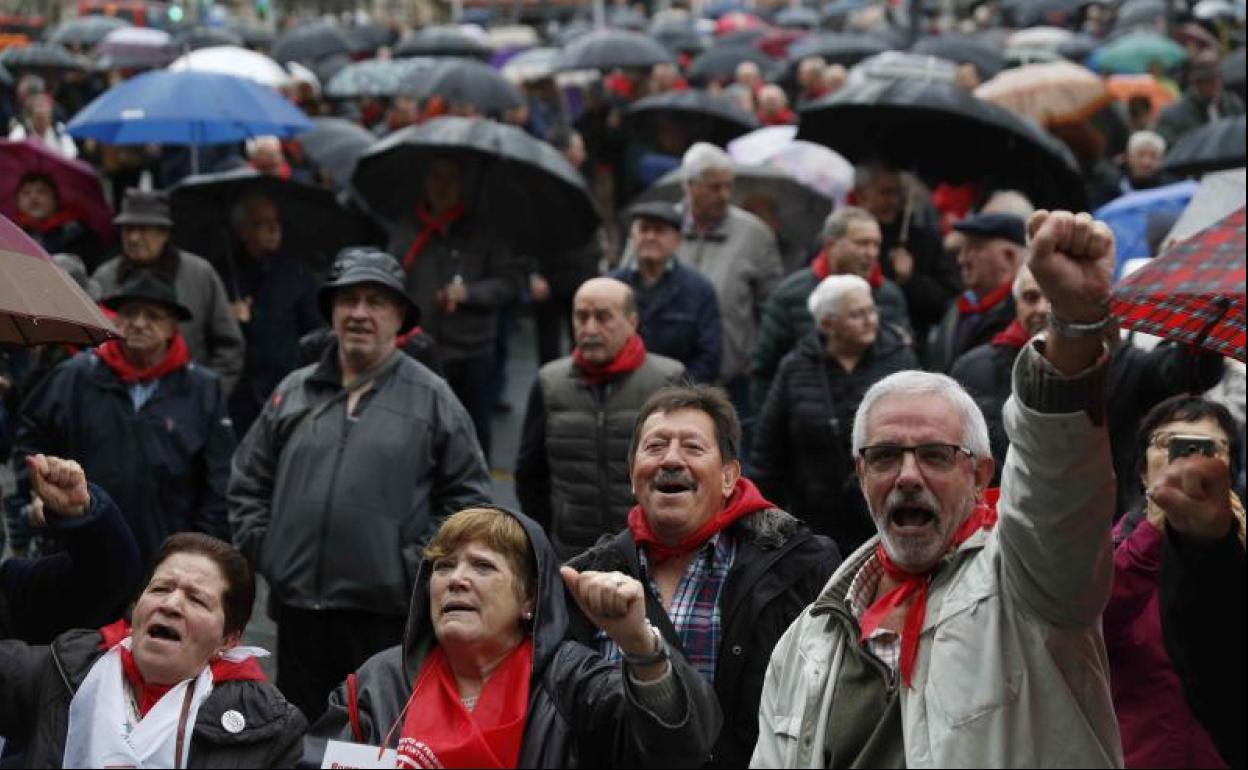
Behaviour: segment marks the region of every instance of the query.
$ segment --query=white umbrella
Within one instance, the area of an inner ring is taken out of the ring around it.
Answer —
[[[854,167],[841,155],[822,145],[795,139],[797,129],[793,126],[774,126],[761,128],[734,140],[728,144],[727,151],[732,158],[742,164],[772,167],[785,171],[804,185],[832,199],[838,207],[843,205],[854,181]]]
[[[291,82],[291,75],[274,60],[262,54],[235,46],[215,46],[192,51],[176,60],[169,67],[170,71],[189,70],[232,75],[252,80],[268,87],[279,88]]]
[[[531,49],[518,54],[508,60],[501,70],[501,74],[513,83],[523,83],[550,77],[554,75],[558,63],[559,49],[551,47],[540,47]]]

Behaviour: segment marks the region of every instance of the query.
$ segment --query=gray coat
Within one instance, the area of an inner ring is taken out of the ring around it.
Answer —
[[[177,253],[174,283],[179,302],[192,312],[193,318],[179,326],[193,360],[221,375],[225,394],[231,393],[243,369],[245,345],[241,329],[231,311],[229,298],[221,279],[207,260],[189,252],[175,249]],[[118,291],[124,280],[120,275],[124,256],[120,256],[103,263],[92,276],[99,284],[102,297],[106,298]]]
[[[353,609],[400,616],[405,613],[423,546],[445,516],[489,499],[490,478],[469,417],[444,381],[417,362],[398,352],[380,368],[370,391],[361,398],[354,421],[346,415],[347,392],[341,387],[336,345],[330,345],[320,363],[293,372],[279,385],[235,453],[228,493],[230,523],[235,543],[266,577],[276,600],[301,609]]]

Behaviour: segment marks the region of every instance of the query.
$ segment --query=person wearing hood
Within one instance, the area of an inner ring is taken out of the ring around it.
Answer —
[[[101,303],[116,313],[115,322],[123,337],[80,353],[56,366],[28,395],[22,405],[15,441],[16,460],[42,453],[73,459],[116,500],[138,543],[142,565],[148,564],[166,538],[178,532],[195,531],[228,539],[225,497],[230,457],[236,445],[219,376],[192,361],[178,324],[192,319],[191,311],[181,303],[173,285],[157,275],[143,270]],[[29,480],[24,462],[18,465],[19,493],[29,494]]]
[[[75,254],[94,268],[101,256],[102,246],[99,239],[86,222],[84,214],[79,208],[63,203],[55,181],[50,175],[37,172],[24,174],[19,182],[16,194],[15,223],[50,254],[64,252]]]
[[[255,599],[255,580],[245,558],[223,541],[198,533],[182,533],[165,540],[130,618],[96,629],[73,630],[60,635],[50,646],[32,646],[20,641],[0,641],[0,733],[22,748],[26,767],[251,767],[264,768],[292,766],[298,758],[307,721],[266,679],[256,659],[268,653],[239,645]],[[48,508],[62,516],[79,516],[107,501],[76,464],[47,458],[50,474],[39,490]]]
[[[427,546],[414,589],[402,644],[374,656],[332,694],[328,713],[311,729],[304,759],[319,765],[325,738],[396,750],[398,767],[690,767],[702,762],[720,728],[720,712],[708,685],[647,621],[642,584],[617,572],[581,572],[559,565],[554,549],[539,524],[525,516],[498,508],[482,507],[460,511],[445,522]],[[566,638],[572,611],[617,642],[625,662],[606,660],[589,647]]]
[[[763,494],[806,522],[815,531],[834,539],[842,553],[850,553],[870,537],[874,529],[854,476],[850,444],[850,427],[862,397],[875,382],[894,372],[919,367],[916,355],[888,325],[881,323],[869,283],[856,275],[836,275],[825,278],[808,298],[808,308],[817,325],[781,363],[760,415],[758,432],[750,459],[751,476]]]

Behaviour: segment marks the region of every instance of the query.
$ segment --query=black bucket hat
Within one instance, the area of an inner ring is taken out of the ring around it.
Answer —
[[[391,255],[376,248],[355,246],[343,249],[336,257],[327,280],[318,291],[318,302],[323,318],[332,323],[333,299],[337,289],[364,283],[378,284],[392,290],[408,308],[399,333],[405,333],[419,324],[421,315],[420,310],[407,294],[405,286],[405,273],[397,260]]]
[[[120,287],[116,293],[102,300],[101,304],[107,308],[116,312],[127,302],[140,301],[161,305],[169,309],[180,322],[192,321],[193,315],[190,309],[180,303],[174,285],[164,278],[149,270],[142,270]]]

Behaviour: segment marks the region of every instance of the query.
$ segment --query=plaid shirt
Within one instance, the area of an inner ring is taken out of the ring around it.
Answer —
[[[737,547],[735,539],[721,531],[705,543],[688,565],[674,593],[668,615],[680,638],[686,660],[713,685],[721,638],[721,596],[728,574],[735,559]],[[608,660],[617,661],[620,657],[619,648],[604,632],[600,631],[595,636],[599,652]],[[655,598],[661,600],[661,593],[657,584],[649,575],[648,563],[644,550],[639,550],[639,559],[644,582]]]
[[[874,553],[863,565],[853,579],[845,598],[855,619],[860,623],[864,614],[873,602],[884,569]],[[887,666],[895,679],[899,670],[901,651],[901,638],[899,634],[883,628],[878,628],[866,639],[866,649]]]

